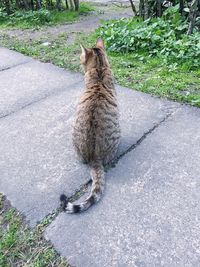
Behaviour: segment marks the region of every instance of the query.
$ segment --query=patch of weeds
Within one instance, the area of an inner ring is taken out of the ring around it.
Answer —
[[[200,76],[198,70],[190,71],[189,70],[180,68],[177,64],[167,65],[163,63],[162,59],[158,57],[154,58],[149,58],[144,55],[138,58],[132,53],[122,54],[114,53],[110,53],[110,59],[113,71],[115,75],[117,82],[122,85],[130,87],[136,90],[151,94],[153,95],[191,104],[200,107]]]
[[[33,229],[29,229],[23,221],[22,217],[16,210],[11,207],[9,203],[6,199],[1,193],[0,195],[0,266],[10,267],[15,266],[38,267],[54,266],[55,267],[69,267],[65,260],[53,249],[52,245],[43,238],[43,232],[46,224],[40,224]]]
[[[79,14],[83,15],[88,14],[88,12],[94,11],[95,9],[93,5],[89,3],[83,2],[81,4],[80,2]]]
[[[179,5],[175,7],[172,7],[166,10],[161,18],[154,18],[143,21],[136,17],[133,18],[108,21],[102,24],[102,26],[97,29],[97,34],[104,37],[104,39],[108,47],[109,51],[122,53],[122,52],[139,54],[142,53],[146,53],[146,57],[162,57],[162,60],[167,64],[179,63],[179,65],[184,65],[189,69],[198,69],[200,66],[200,32],[195,28],[193,35],[187,35],[188,23],[187,21],[183,21],[181,16],[178,11]]]
[[[89,12],[94,11],[94,7],[88,3],[80,3],[80,7],[78,12],[72,11],[53,11],[51,12],[52,18],[50,23],[48,24],[50,25],[63,24],[67,22],[73,22],[81,15],[87,15]]]
[[[86,3],[80,3],[80,7],[78,12],[66,10],[60,11],[42,9],[35,11],[16,11],[10,15],[8,16],[4,11],[3,13],[0,9],[0,28],[10,28],[8,29],[15,28],[27,29],[30,28],[39,28],[45,25],[50,25],[48,26],[54,25],[74,22],[78,19],[80,15],[87,15],[89,12],[94,10],[94,9],[90,4]]]

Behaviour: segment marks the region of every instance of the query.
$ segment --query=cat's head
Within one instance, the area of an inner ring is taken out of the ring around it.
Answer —
[[[96,46],[93,48],[86,48],[81,45],[82,52],[80,56],[80,61],[83,66],[85,71],[89,70],[91,68],[101,69],[102,68],[108,67],[109,65],[106,54],[103,41],[100,37],[98,40],[97,38]]]

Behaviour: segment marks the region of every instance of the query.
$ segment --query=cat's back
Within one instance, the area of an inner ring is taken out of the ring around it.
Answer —
[[[96,83],[86,89],[81,98],[78,105],[76,115],[74,126],[73,137],[73,141],[75,146],[83,158],[86,158],[86,162],[97,158],[105,159],[107,153],[110,154],[114,147],[118,145],[119,141],[120,134],[119,119],[119,113],[115,90],[112,85],[110,88],[100,83]]]

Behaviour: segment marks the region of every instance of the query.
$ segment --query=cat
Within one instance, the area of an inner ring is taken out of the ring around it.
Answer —
[[[96,43],[96,47],[88,49],[81,46],[82,52],[80,57],[80,61],[84,69],[85,75],[85,90],[79,102],[76,113],[72,136],[74,147],[78,155],[83,162],[89,165],[91,169],[92,185],[91,191],[89,196],[86,200],[79,204],[70,203],[64,194],[60,196],[61,204],[64,209],[67,213],[78,213],[86,210],[100,199],[103,192],[105,182],[104,171],[104,166],[113,160],[117,152],[120,140],[121,132],[119,122],[119,111],[114,84],[114,80],[106,54],[103,41],[100,37]]]

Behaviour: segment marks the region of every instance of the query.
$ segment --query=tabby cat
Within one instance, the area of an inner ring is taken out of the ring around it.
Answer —
[[[83,65],[85,74],[85,90],[79,102],[76,113],[75,121],[73,129],[73,144],[78,155],[82,161],[91,167],[92,187],[89,197],[83,202],[79,204],[70,203],[65,195],[61,195],[60,199],[63,208],[69,213],[76,213],[87,210],[92,205],[100,199],[103,191],[105,182],[104,173],[104,165],[108,164],[114,157],[117,151],[120,139],[119,113],[113,76],[109,64],[104,48],[104,44],[102,39],[98,39],[95,48],[87,49],[81,46],[82,50],[82,53],[80,57],[81,64]]]

